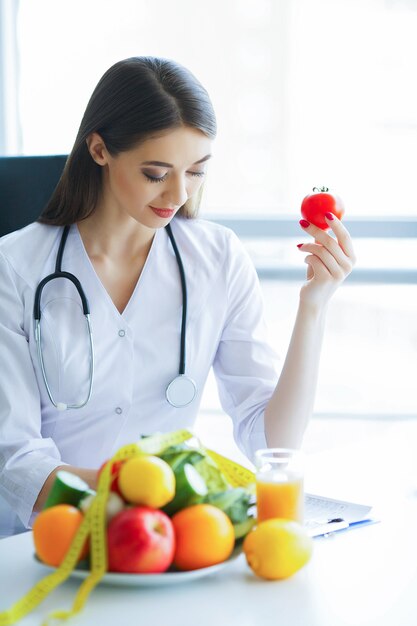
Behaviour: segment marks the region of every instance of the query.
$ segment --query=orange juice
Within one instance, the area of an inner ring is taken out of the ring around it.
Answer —
[[[293,478],[289,477],[285,480],[274,479],[273,474],[266,474],[262,476],[258,474],[256,481],[257,505],[257,518],[259,522],[272,518],[285,518],[303,523],[304,494],[302,478]]]

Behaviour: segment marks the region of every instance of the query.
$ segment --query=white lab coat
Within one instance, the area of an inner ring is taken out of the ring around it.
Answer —
[[[188,296],[186,373],[197,383],[198,393],[193,402],[185,408],[173,408],[166,400],[165,391],[168,384],[178,373],[179,363],[182,292],[177,262],[165,229],[158,230],[138,283],[125,310],[120,314],[100,281],[88,256],[76,225],[71,226],[63,257],[62,268],[80,279],[90,304],[95,357],[95,372],[92,396],[85,408],[58,412],[49,400],[42,377],[34,339],[33,306],[35,289],[42,278],[54,270],[62,228],[35,223],[0,239],[0,339],[1,355],[0,394],[0,537],[12,534],[31,526],[33,505],[47,476],[57,465],[66,464],[96,469],[122,445],[137,440],[141,434],[192,427],[198,412],[201,396],[209,370],[213,366],[223,409],[233,418],[235,442],[250,459],[255,449],[266,446],[264,432],[264,410],[277,382],[276,355],[267,342],[260,287],[252,262],[238,239],[231,230],[201,219],[189,220],[176,217],[171,224],[185,268]],[[89,347],[79,294],[68,280],[58,279],[46,286],[42,298],[42,342],[48,381],[57,401],[80,404],[88,393]]]

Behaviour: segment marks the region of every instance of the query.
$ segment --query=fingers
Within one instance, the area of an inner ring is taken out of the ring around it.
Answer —
[[[356,261],[356,257],[354,251],[352,242],[349,233],[345,227],[337,217],[331,214],[326,214],[326,220],[329,225],[336,236],[336,241],[331,235],[319,228],[309,223],[305,220],[301,220],[300,224],[305,231],[314,237],[315,241],[323,245],[335,257],[339,264],[343,267],[346,272],[351,270]],[[328,216],[332,216],[331,220]]]
[[[314,255],[308,255],[303,261],[308,265],[307,280],[313,278],[324,279],[328,280],[331,276],[330,272],[320,258]]]
[[[342,252],[344,258],[340,261],[335,256],[326,248],[323,245],[315,243],[307,243],[302,245],[298,248],[304,252],[308,252],[310,253],[320,260],[331,276],[338,281],[342,281],[351,270],[351,264]]]

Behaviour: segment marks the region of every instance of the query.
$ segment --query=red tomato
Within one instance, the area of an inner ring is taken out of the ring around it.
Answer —
[[[119,489],[118,481],[120,469],[124,461],[120,460],[121,461],[115,461],[112,466],[111,471],[112,480],[110,486],[110,490],[116,493],[123,498],[123,497]],[[101,466],[98,471],[97,481],[99,479],[100,475],[105,466],[107,462],[106,460]]]
[[[324,216],[328,212],[334,214],[337,218],[341,219],[344,213],[344,207],[340,198],[334,194],[329,192],[327,187],[318,188],[314,187],[313,189],[313,193],[308,195],[303,199],[301,207],[301,213],[304,218],[311,223],[324,230],[329,228]]]

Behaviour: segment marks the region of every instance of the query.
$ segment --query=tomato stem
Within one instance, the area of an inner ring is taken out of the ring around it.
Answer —
[[[329,191],[329,188],[324,186],[319,188],[317,187],[313,187],[313,192],[320,192],[325,193]]]

